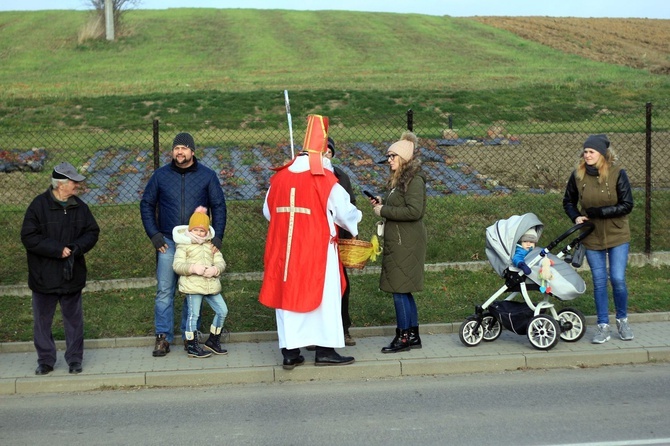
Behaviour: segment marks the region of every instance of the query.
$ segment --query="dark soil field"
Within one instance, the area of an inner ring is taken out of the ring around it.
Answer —
[[[670,20],[646,19],[575,18],[533,17],[474,17],[474,19],[491,26],[506,30],[526,39],[531,40],[564,52],[577,55],[598,61],[626,66],[638,69],[644,69],[655,74],[670,74]]]

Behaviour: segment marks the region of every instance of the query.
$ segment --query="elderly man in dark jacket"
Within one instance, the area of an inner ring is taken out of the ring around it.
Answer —
[[[71,164],[64,162],[55,167],[52,174],[52,186],[33,200],[26,212],[21,231],[21,240],[26,249],[29,273],[28,285],[32,292],[32,304],[34,320],[34,343],[38,356],[37,376],[52,372],[56,361],[56,347],[52,333],[52,324],[56,306],[60,304],[65,332],[66,348],[64,357],[69,366],[69,373],[81,373],[82,367],[84,340],[84,328],[82,304],[82,290],[86,284],[87,269],[84,255],[96,245],[100,230],[96,221],[87,205],[75,195],[79,183],[85,179]]]

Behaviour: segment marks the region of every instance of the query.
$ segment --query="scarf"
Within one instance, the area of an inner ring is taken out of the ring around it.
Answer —
[[[201,237],[195,234],[190,231],[186,232],[191,241],[196,244],[202,244],[208,241],[208,240],[207,236],[203,237]]]
[[[597,176],[599,175],[599,171],[595,166],[587,165],[586,164],[585,169],[587,174],[591,176]]]

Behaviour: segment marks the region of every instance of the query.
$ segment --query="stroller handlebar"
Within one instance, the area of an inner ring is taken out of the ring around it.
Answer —
[[[550,251],[558,245],[564,240],[572,234],[578,231],[581,233],[571,241],[569,245],[573,246],[580,242],[589,235],[592,233],[595,228],[594,224],[590,221],[586,221],[582,223],[575,225],[562,234],[550,243],[543,251],[545,254]]]

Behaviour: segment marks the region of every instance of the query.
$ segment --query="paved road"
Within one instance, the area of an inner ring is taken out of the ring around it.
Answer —
[[[429,445],[545,445],[618,446],[670,444],[670,425],[667,421],[667,403],[670,397],[670,362],[591,368],[578,368],[430,376],[416,376],[369,380],[220,385],[216,386],[95,391],[66,394],[0,395],[0,441],[1,445],[167,445],[190,444],[243,445]]]

